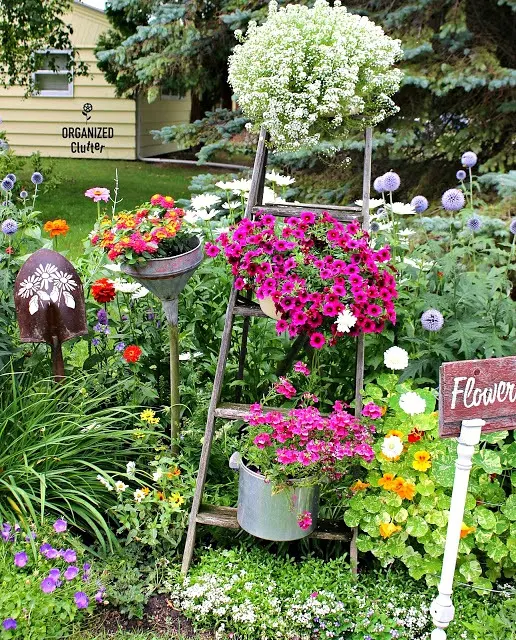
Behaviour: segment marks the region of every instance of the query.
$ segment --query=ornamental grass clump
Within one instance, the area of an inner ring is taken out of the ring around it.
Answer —
[[[295,150],[303,146],[310,147],[325,139],[335,139],[354,129],[375,125],[398,110],[391,97],[399,88],[402,76],[401,71],[392,67],[403,56],[400,41],[386,36],[383,29],[365,17],[349,13],[337,0],[332,8],[325,0],[316,0],[312,9],[295,3],[279,9],[276,1],[270,2],[268,19],[262,26],[250,21],[247,34],[235,48],[229,62],[229,81],[238,98],[239,104],[256,129],[265,124],[273,143],[279,150]]]
[[[396,315],[393,301],[397,296],[395,278],[389,270],[390,250],[388,246],[373,249],[369,243],[369,236],[356,221],[345,224],[340,222],[325,212],[319,215],[306,211],[299,217],[290,217],[282,224],[271,214],[260,215],[253,221],[244,218],[227,233],[220,234],[217,244],[222,247],[235,277],[235,288],[254,291],[258,299],[272,298],[280,318],[275,326],[278,333],[286,332],[292,338],[301,334],[308,334],[311,347],[322,348],[327,342],[331,347],[343,336],[382,332],[387,321],[395,323]],[[218,252],[210,250],[214,245],[207,244],[206,250],[210,256]]]

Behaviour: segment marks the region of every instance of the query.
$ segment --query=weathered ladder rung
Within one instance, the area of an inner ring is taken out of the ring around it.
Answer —
[[[233,315],[238,316],[264,317],[268,317],[261,309],[257,303],[248,300],[244,301],[238,299],[233,309]]]
[[[247,404],[227,403],[221,403],[215,410],[215,418],[222,418],[230,420],[236,420],[240,419],[245,420],[249,414],[251,405]],[[287,408],[263,407],[262,408],[265,412],[270,411],[277,411],[281,413],[288,413],[289,409]]]
[[[352,206],[340,206],[330,205],[326,206],[302,203],[290,203],[286,204],[266,204],[258,205],[252,208],[252,214],[254,215],[260,212],[270,213],[278,217],[282,217],[299,216],[302,211],[311,211],[317,213],[327,212],[338,220],[343,221],[361,220],[362,216],[362,212],[360,207]]]
[[[204,525],[219,526],[232,529],[241,529],[237,521],[237,509],[233,507],[217,506],[203,504],[196,518],[196,522]],[[317,539],[349,541],[351,538],[351,532],[347,529],[342,521],[338,521],[319,519],[317,524],[317,528],[309,537]]]

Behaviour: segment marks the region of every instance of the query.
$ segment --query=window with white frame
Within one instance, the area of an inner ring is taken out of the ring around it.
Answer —
[[[51,97],[73,97],[73,75],[72,71],[69,67],[71,52],[68,50],[53,50],[37,51],[35,54],[37,70],[33,73],[34,87],[34,96]]]
[[[178,100],[182,98],[183,97],[176,93],[178,92],[172,92],[172,90],[170,89],[165,88],[161,88],[160,96],[162,100]]]

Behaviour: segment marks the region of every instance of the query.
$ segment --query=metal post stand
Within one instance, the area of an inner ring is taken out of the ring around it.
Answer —
[[[435,628],[431,635],[431,640],[446,640],[447,635],[445,630],[454,617],[454,608],[451,597],[453,590],[453,582],[460,540],[460,535],[466,501],[470,471],[472,467],[472,458],[476,445],[480,442],[481,430],[486,421],[480,419],[462,420],[461,431],[458,441],[456,467],[445,547],[441,577],[438,589],[439,594],[432,604],[430,610]]]

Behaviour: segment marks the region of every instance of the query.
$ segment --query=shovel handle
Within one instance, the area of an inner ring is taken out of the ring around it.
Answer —
[[[63,382],[65,377],[64,367],[64,363],[62,351],[61,344],[56,336],[53,336],[53,341],[51,345],[52,364],[53,370],[54,379],[56,383]]]

